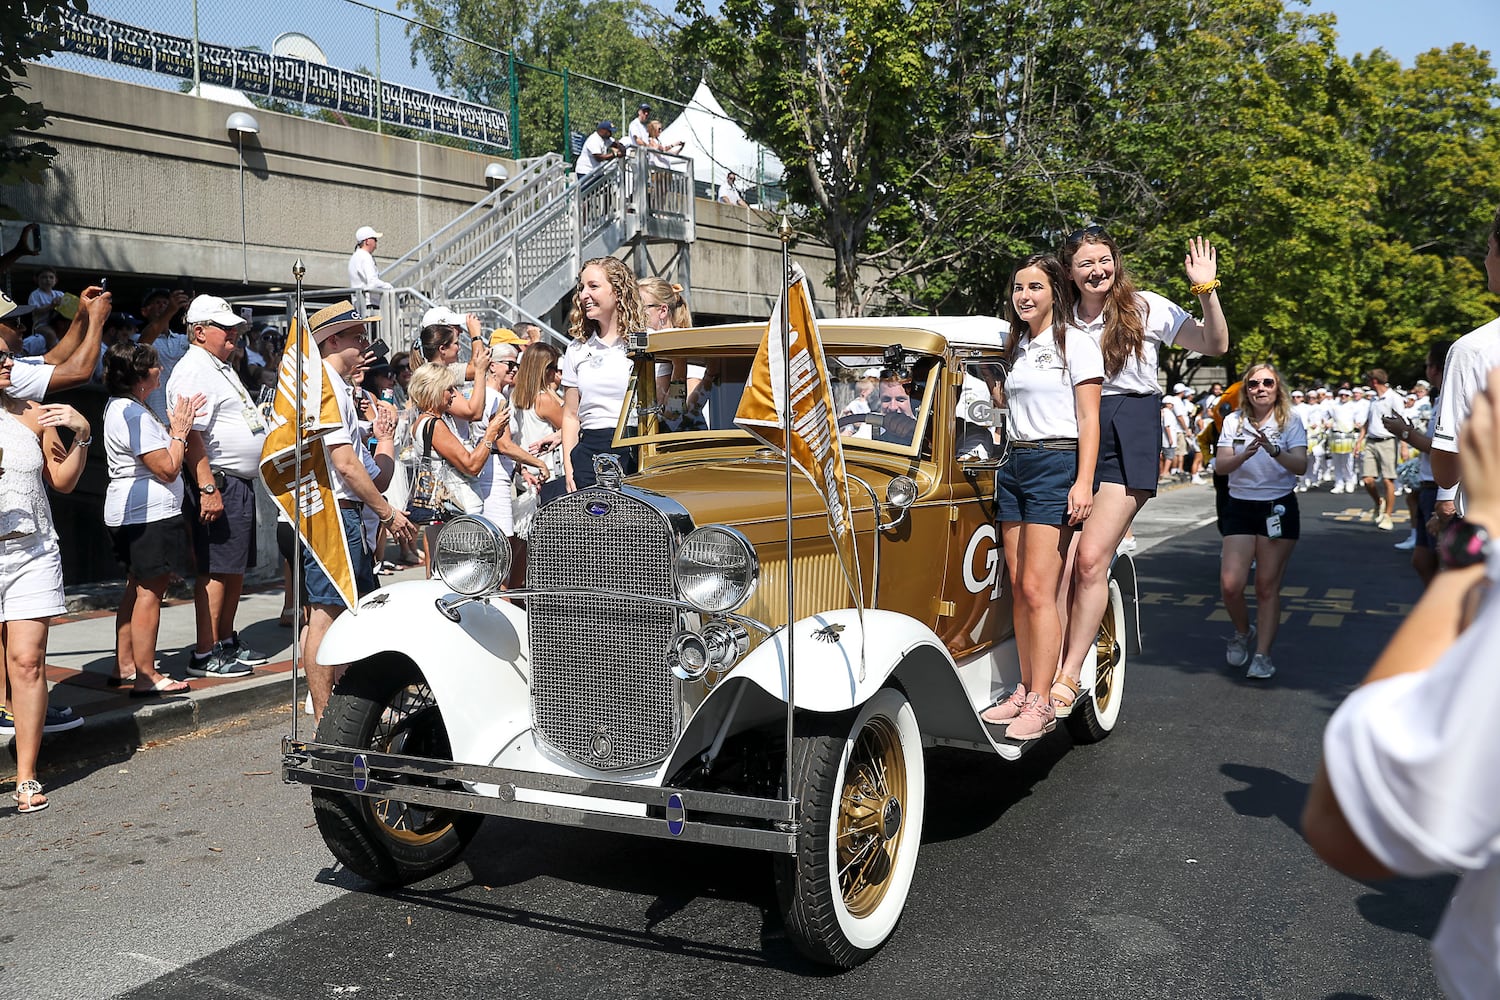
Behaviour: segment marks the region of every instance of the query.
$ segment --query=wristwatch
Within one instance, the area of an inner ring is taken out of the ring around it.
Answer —
[[[1439,532],[1436,549],[1441,566],[1446,569],[1457,569],[1475,565],[1484,562],[1488,557],[1492,543],[1490,534],[1484,526],[1458,517]]]
[[[205,485],[200,485],[198,488],[200,494],[213,494],[217,492],[217,487],[212,483]]]

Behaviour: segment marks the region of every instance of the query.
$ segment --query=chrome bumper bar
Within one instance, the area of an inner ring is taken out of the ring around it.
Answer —
[[[798,802],[679,788],[630,784],[359,750],[340,746],[300,741],[287,737],[282,741],[282,780],[348,794],[410,803],[415,805],[561,825],[786,854],[796,852]],[[614,802],[644,805],[658,815],[625,815],[579,807],[516,800],[517,790],[584,796]],[[414,778],[424,782],[455,782],[498,786],[498,795],[409,783]]]

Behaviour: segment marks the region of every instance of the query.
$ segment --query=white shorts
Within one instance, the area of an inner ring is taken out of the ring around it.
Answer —
[[[60,552],[55,537],[33,535],[25,538],[0,542],[0,621],[43,619],[66,613]]]

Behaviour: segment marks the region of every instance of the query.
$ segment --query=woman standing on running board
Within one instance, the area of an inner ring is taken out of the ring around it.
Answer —
[[[1248,666],[1246,677],[1266,680],[1276,672],[1268,654],[1279,624],[1281,582],[1289,558],[1301,531],[1295,485],[1307,466],[1307,435],[1275,368],[1267,363],[1251,365],[1244,375],[1241,408],[1225,417],[1216,453],[1216,468],[1228,477],[1229,493],[1223,524],[1220,592],[1235,631],[1225,651],[1229,666]],[[1243,592],[1254,562],[1257,624],[1251,626]]]
[[[1202,307],[1203,321],[1157,293],[1137,290],[1125,270],[1115,242],[1100,226],[1091,226],[1067,236],[1061,256],[1077,292],[1072,321],[1100,346],[1106,372],[1099,411],[1100,437],[1093,513],[1083,527],[1075,552],[1064,659],[1052,689],[1053,704],[1060,718],[1068,717],[1079,692],[1083,661],[1094,650],[1098,625],[1109,601],[1108,574],[1112,559],[1138,511],[1156,493],[1159,464],[1161,390],[1158,381],[1158,352],[1162,347],[1175,345],[1210,356],[1222,355],[1229,347],[1228,329],[1218,297],[1216,251],[1206,239],[1195,238],[1189,242],[1184,271]]]
[[[1074,531],[1086,522],[1093,506],[1095,463],[1099,441],[1099,404],[1104,365],[1097,343],[1066,321],[1071,312],[1069,283],[1060,260],[1049,253],[1029,256],[1013,273],[1007,315],[1011,333],[1005,356],[1011,370],[1005,384],[1012,457],[997,473],[997,516],[1014,603],[1014,624],[1023,683],[982,713],[984,722],[1006,726],[1008,738],[1033,740],[1056,727],[1055,713],[1046,691],[1055,675],[1063,638],[1059,601],[1066,557]]]
[[[567,492],[595,485],[593,458],[608,452],[619,457],[625,474],[635,471],[634,449],[613,447],[613,438],[628,387],[632,364],[627,354],[629,335],[646,329],[646,319],[637,280],[626,264],[615,257],[590,259],[580,272],[569,320],[569,335],[574,339],[562,358],[561,381],[564,392],[564,409],[561,430]]]

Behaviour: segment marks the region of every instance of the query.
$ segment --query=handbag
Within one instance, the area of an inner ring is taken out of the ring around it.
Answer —
[[[439,524],[463,514],[464,510],[452,497],[444,478],[441,457],[433,455],[432,450],[435,418],[428,418],[420,430],[421,450],[410,472],[406,514],[415,525]]]

